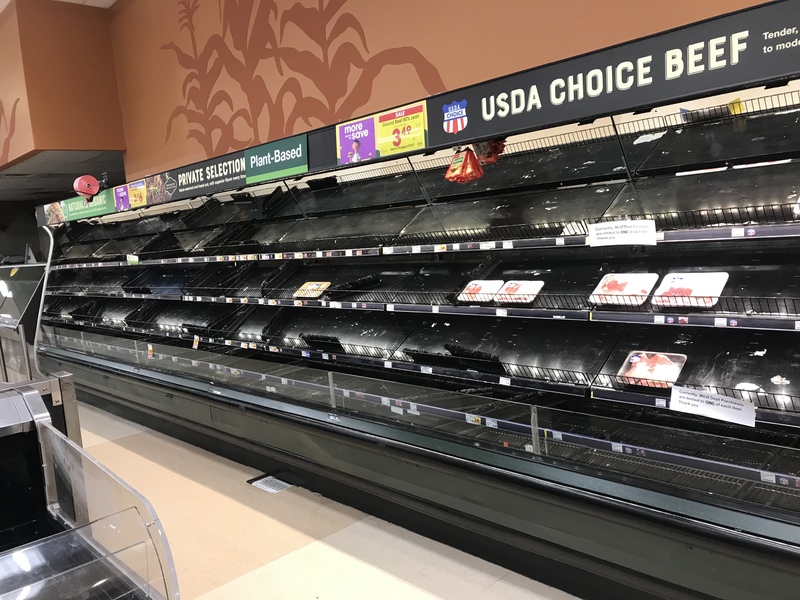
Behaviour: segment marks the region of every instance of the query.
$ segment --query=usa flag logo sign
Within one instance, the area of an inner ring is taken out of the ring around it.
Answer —
[[[457,134],[466,128],[468,123],[467,110],[466,111],[467,103],[466,99],[459,102],[454,102],[448,105],[443,105],[442,109],[444,114],[443,126],[445,133]]]

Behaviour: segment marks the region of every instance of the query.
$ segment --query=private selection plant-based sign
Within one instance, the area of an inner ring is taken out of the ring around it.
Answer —
[[[306,134],[267,143],[245,151],[246,173],[246,184],[258,183],[304,173],[308,171],[308,155]]]

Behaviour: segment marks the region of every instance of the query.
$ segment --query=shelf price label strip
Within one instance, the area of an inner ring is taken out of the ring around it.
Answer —
[[[563,236],[555,238],[541,238],[483,242],[437,243],[432,244],[389,246],[381,247],[293,252],[260,253],[251,255],[236,255],[206,256],[139,260],[138,264],[131,264],[126,261],[106,261],[53,265],[50,270],[129,267],[164,264],[189,263],[203,263],[229,261],[237,262],[254,260],[259,261],[347,257],[354,256],[377,256],[382,255],[474,251],[544,248],[566,246],[587,246],[589,239],[585,236]],[[739,240],[800,237],[800,224],[795,223],[759,225],[743,227],[720,227],[657,232],[657,243],[695,242],[725,240]]]

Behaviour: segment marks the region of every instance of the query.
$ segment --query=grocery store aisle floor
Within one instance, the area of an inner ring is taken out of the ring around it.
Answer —
[[[414,600],[421,599],[496,600],[571,600],[572,596],[313,493],[296,486],[272,495],[246,483],[261,473],[87,405],[79,405],[84,448],[151,501],[163,524],[175,559],[183,600],[231,600],[258,599],[281,600]]]

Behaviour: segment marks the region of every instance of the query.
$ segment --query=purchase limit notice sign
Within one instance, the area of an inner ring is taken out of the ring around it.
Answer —
[[[375,115],[375,120],[377,132],[377,143],[380,156],[387,156],[420,150],[426,148],[427,128],[426,102],[420,102]]]

